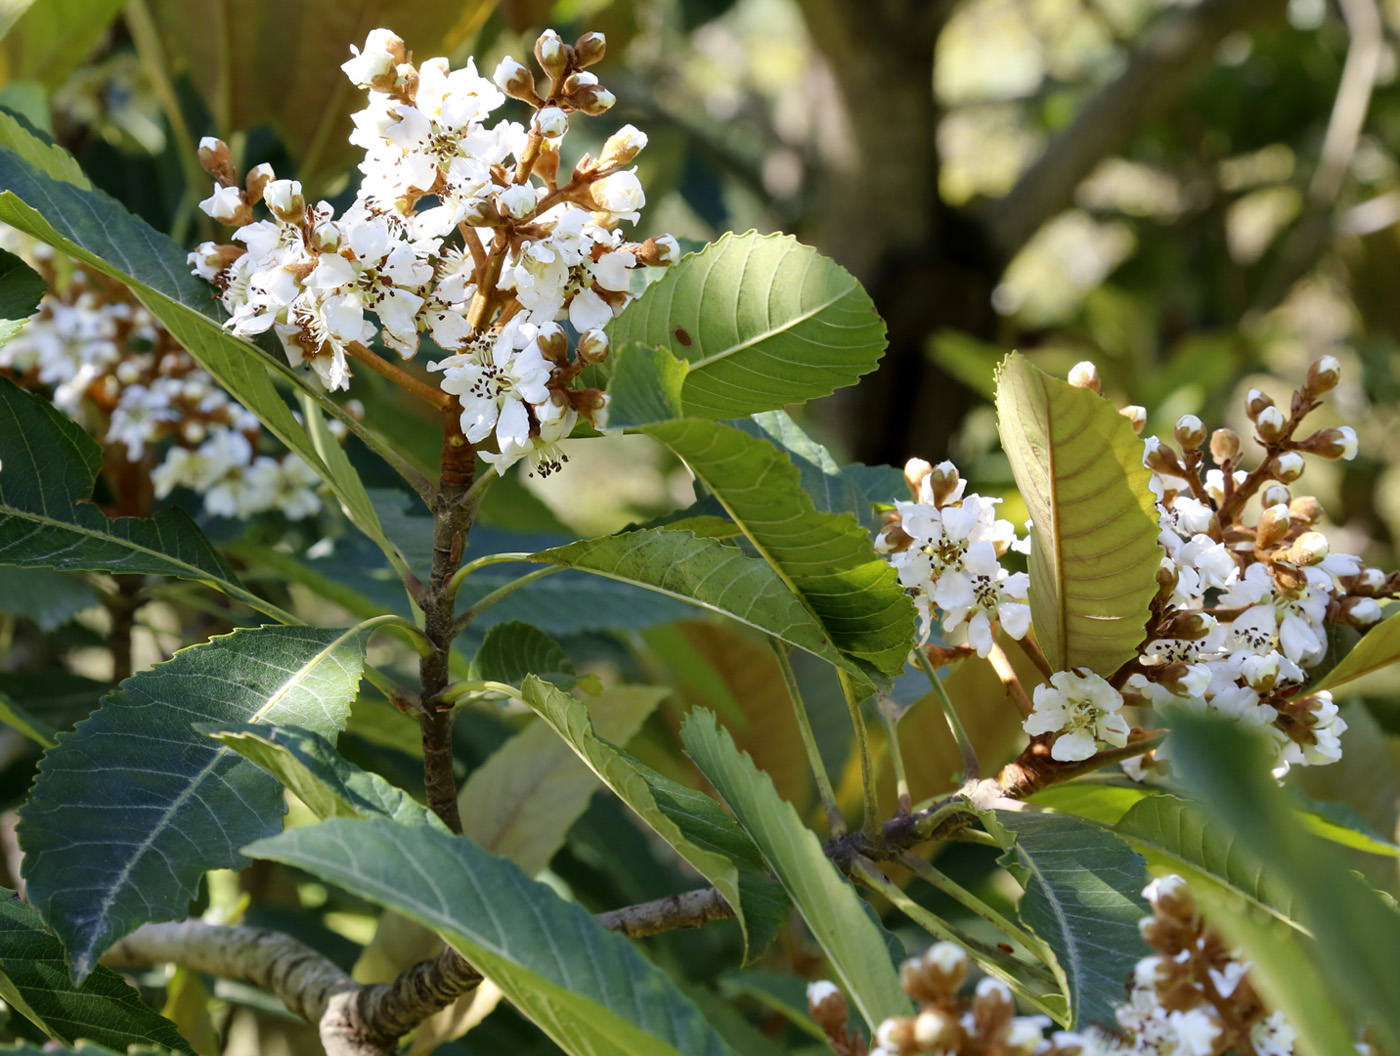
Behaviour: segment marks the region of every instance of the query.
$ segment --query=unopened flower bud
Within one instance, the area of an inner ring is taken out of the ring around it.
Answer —
[[[1327,355],[1322,357],[1310,366],[1307,376],[1307,387],[1310,393],[1316,396],[1327,392],[1336,387],[1340,379],[1341,369],[1339,361],[1333,356]]]
[[[1174,434],[1177,442],[1185,452],[1202,447],[1206,439],[1206,430],[1200,418],[1195,415],[1187,414],[1180,417],[1176,422]]]
[[[934,467],[929,479],[934,505],[941,506],[956,500],[961,494],[961,479],[957,469],[951,461],[944,460]]]
[[[933,466],[925,460],[917,458],[911,458],[906,463],[904,470],[904,478],[915,502],[921,501],[921,494],[923,483],[933,472]]]
[[[207,430],[204,424],[198,420],[190,418],[185,420],[182,424],[180,430],[181,437],[186,443],[196,445],[202,443],[207,435]]]
[[[506,219],[495,196],[483,195],[469,201],[463,219],[468,225],[475,227],[495,227],[502,226]]]
[[[1210,440],[1210,451],[1213,459],[1219,467],[1238,458],[1240,451],[1240,440],[1237,434],[1227,428],[1221,428],[1212,432]]]
[[[333,223],[323,223],[315,226],[312,231],[310,240],[312,248],[321,253],[335,253],[339,251],[342,239],[341,230]]]
[[[273,214],[282,220],[291,223],[299,223],[305,218],[306,202],[299,180],[273,180],[266,184],[263,191],[263,200]]]
[[[555,107],[544,107],[537,112],[534,119],[534,126],[544,137],[551,139],[559,139],[567,133],[569,125],[567,116],[562,109]]]
[[[1301,496],[1290,501],[1289,506],[1290,516],[1293,523],[1308,526],[1316,523],[1323,513],[1322,506],[1314,496]]]
[[[1204,638],[1218,626],[1216,618],[1206,613],[1193,610],[1185,610],[1175,614],[1163,630],[1164,637],[1188,641],[1196,641]]]
[[[1002,1043],[1002,1051],[1009,1056],[1031,1056],[1044,1042],[1041,1022],[1043,1018],[1048,1025],[1048,1017],[1014,1017]]]
[[[114,371],[118,381],[125,385],[131,385],[138,381],[142,373],[140,365],[130,360],[123,360],[117,364]]]
[[[971,1011],[978,1037],[991,1038],[1000,1036],[1008,1025],[1014,1012],[1014,1002],[1008,986],[998,980],[986,976],[977,983]]]
[[[1376,599],[1369,597],[1352,597],[1345,600],[1343,609],[1345,617],[1349,622],[1358,627],[1366,627],[1380,620],[1384,613]]]
[[[1318,564],[1328,556],[1330,548],[1327,538],[1321,532],[1304,532],[1288,550],[1288,559],[1292,563],[1307,566]]]
[[[590,189],[592,197],[598,209],[614,214],[630,217],[638,212],[645,204],[645,196],[643,188],[633,170],[624,170],[615,172],[592,184]]]
[[[1372,567],[1366,567],[1359,573],[1354,582],[1354,589],[1370,592],[1377,592],[1384,588],[1386,580],[1386,576],[1380,569]]]
[[[612,108],[616,101],[615,96],[607,89],[600,86],[586,86],[570,94],[570,100],[578,110],[590,116],[599,116]]]
[[[541,101],[536,90],[533,74],[528,68],[508,55],[498,65],[493,76],[494,83],[508,96],[522,100],[533,105],[538,105]]]
[[[563,363],[567,357],[568,343],[567,335],[559,325],[551,322],[541,325],[536,340],[542,354],[546,359],[556,363]]]
[[[1250,388],[1245,397],[1246,412],[1251,420],[1257,420],[1258,416],[1265,408],[1274,406],[1274,400],[1258,388]]]
[[[1119,414],[1128,419],[1135,433],[1140,435],[1146,424],[1146,408],[1140,405],[1126,405],[1119,409]]]
[[[1277,652],[1266,654],[1249,654],[1241,663],[1241,673],[1248,685],[1253,689],[1262,694],[1272,690],[1278,678],[1280,666]]]
[[[591,329],[584,332],[580,337],[577,347],[577,354],[580,360],[590,364],[600,362],[606,358],[609,352],[609,338],[603,330],[597,329]]]
[[[648,138],[644,133],[629,124],[624,126],[607,139],[596,165],[600,169],[609,169],[629,164],[647,146]]]
[[[679,242],[672,236],[668,234],[651,238],[642,243],[633,250],[639,264],[647,266],[669,266],[677,262],[681,256]]]
[[[1090,361],[1081,361],[1073,366],[1068,373],[1067,380],[1071,386],[1090,389],[1097,393],[1101,391],[1100,379],[1095,364]]]
[[[1291,521],[1287,505],[1280,504],[1266,508],[1261,514],[1256,531],[1256,547],[1266,550],[1275,547],[1286,537],[1291,526]]]
[[[249,170],[245,182],[247,197],[250,203],[262,200],[266,187],[277,178],[272,166],[267,163],[262,163]]]
[[[497,195],[500,211],[505,215],[517,220],[523,219],[534,213],[538,200],[534,187],[528,184],[512,185]]]
[[[1274,458],[1271,472],[1274,478],[1284,484],[1291,484],[1301,477],[1305,467],[1305,462],[1301,454],[1295,451],[1287,451]]]
[[[1282,412],[1275,406],[1271,404],[1261,409],[1256,419],[1256,425],[1260,438],[1268,442],[1277,441],[1283,437],[1286,426],[1286,420]]]
[[[1171,475],[1180,475],[1185,472],[1184,468],[1174,450],[1165,444],[1161,442],[1159,438],[1152,436],[1145,441],[1145,448],[1144,465],[1155,472]]]
[[[219,222],[231,226],[242,226],[252,222],[252,212],[241,190],[237,186],[217,187],[212,195],[199,203],[200,209]]]
[[[553,29],[546,29],[537,40],[534,51],[537,60],[542,69],[552,77],[560,76],[568,66],[570,61],[570,50]]]
[[[1337,428],[1323,430],[1315,434],[1305,442],[1310,451],[1325,459],[1350,461],[1355,458],[1358,451],[1358,438],[1354,429],[1348,425]]]
[[[198,155],[201,165],[208,174],[223,182],[232,182],[234,177],[230,149],[222,140],[212,137],[203,137],[199,142]]]
[[[915,1044],[914,1021],[910,1016],[893,1016],[883,1021],[878,1025],[875,1036],[878,1045],[889,1052],[903,1056],[905,1052],[913,1053]]]
[[[951,1040],[955,1019],[948,1013],[936,1008],[926,1008],[915,1017],[913,1036],[915,1043],[925,1051],[932,1051],[944,1047],[947,1041]]]
[[[1266,507],[1281,504],[1290,504],[1291,496],[1288,488],[1280,484],[1275,483],[1267,486],[1261,494],[1261,503]]]
[[[585,33],[574,44],[576,66],[582,68],[594,64],[604,57],[606,49],[606,39],[603,33],[594,31]]]
[[[807,985],[807,996],[809,1011],[813,1018],[829,1036],[845,1036],[847,1028],[848,1006],[845,997],[833,982],[826,980],[820,980]]]

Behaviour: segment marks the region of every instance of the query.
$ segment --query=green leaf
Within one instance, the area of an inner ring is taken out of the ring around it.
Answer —
[[[59,88],[72,71],[82,64],[107,34],[109,26],[122,8],[122,0],[43,0],[30,5],[4,38],[3,48],[7,80],[38,80],[51,90]]]
[[[1128,810],[1116,826],[1116,831],[1144,856],[1155,869],[1179,873],[1189,880],[1202,879],[1296,926],[1292,894],[1240,845],[1239,839],[1213,822],[1194,804],[1169,794],[1148,796]]]
[[[296,726],[265,723],[224,726],[210,723],[196,723],[193,728],[210,736],[275,777],[320,818],[385,816],[403,825],[433,825],[446,830],[440,819],[412,797],[377,774],[364,771],[340,755],[328,738]]]
[[[903,671],[914,636],[914,606],[897,580],[895,569],[877,555],[870,535],[853,515],[818,512],[810,496],[802,488],[800,473],[789,458],[770,443],[720,423],[687,419],[650,426],[643,430],[681,457],[816,620],[835,648],[878,677],[891,677]]]
[[[0,345],[4,344],[20,330],[24,322],[37,310],[39,303],[47,289],[47,283],[22,260],[8,251],[0,250]],[[8,116],[0,112],[0,120]]]
[[[0,1054],[14,1054],[14,1056],[51,1056],[55,1053],[74,1053],[80,1056],[166,1056],[171,1050],[161,1047],[139,1045],[118,1051],[86,1041],[79,1041],[76,1047],[49,1045],[41,1047],[29,1042],[19,1042],[12,1045],[0,1045]]]
[[[1400,612],[1396,612],[1369,629],[1351,651],[1324,676],[1310,691],[1330,690],[1380,669],[1400,661]]]
[[[1367,1025],[1382,1048],[1400,1051],[1400,1008],[1394,1000],[1400,989],[1400,912],[1351,871],[1327,847],[1295,822],[1289,797],[1270,780],[1265,745],[1236,724],[1182,713],[1172,714],[1172,764],[1218,826],[1234,837],[1271,877],[1295,896],[1299,921],[1313,936],[1310,956],[1318,966],[1332,1002],[1351,1013],[1355,1025]]]
[[[436,931],[493,982],[567,1053],[587,1056],[720,1056],[729,1050],[691,1002],[625,938],[604,930],[582,906],[562,900],[549,886],[533,881],[513,863],[488,854],[467,838],[450,836],[425,827],[406,829],[381,818],[359,821],[337,819],[258,841],[244,849],[251,855],[294,865]]]
[[[510,621],[492,626],[487,632],[472,662],[471,675],[472,679],[496,681],[514,685],[530,674],[573,675],[573,665],[555,639],[529,624],[518,621]]]
[[[173,1023],[153,1011],[118,973],[101,965],[78,988],[70,982],[64,962],[64,947],[35,912],[12,891],[0,887],[0,994],[53,1039],[71,1043],[80,1037],[124,1052],[129,1044],[150,1043],[185,1052],[193,1051]]]
[[[61,730],[70,729],[97,709],[101,698],[112,689],[111,683],[86,678],[66,671],[50,669],[42,672],[0,675],[0,698],[8,702],[5,706],[13,716],[16,729],[30,727],[47,747]],[[1,720],[11,725],[9,717]]]
[[[750,969],[745,971],[727,973],[719,979],[721,989],[727,996],[740,995],[752,998],[767,1008],[781,1015],[805,1033],[824,1042],[828,1039],[825,1030],[811,1017],[806,996],[806,983],[798,976],[759,969]]]
[[[0,125],[0,209],[0,220],[45,242],[95,270],[126,284],[172,335],[219,384],[261,421],[268,431],[315,470],[332,488],[354,523],[380,546],[393,563],[398,555],[385,539],[373,508],[348,463],[329,467],[272,383],[267,369],[275,369],[324,408],[336,407],[326,394],[311,389],[290,366],[222,330],[212,288],[191,273],[183,249],[99,190],[71,185],[36,169],[31,157],[46,145],[17,124]],[[372,442],[370,446],[402,471],[403,461]],[[367,433],[338,407],[336,414],[364,439]]]
[[[344,725],[365,657],[362,631],[269,626],[242,630],[178,652],[171,660],[125,680],[96,713],[63,736],[45,756],[29,802],[21,809],[20,836],[29,896],[67,948],[74,980],[86,978],[102,951],[143,922],[183,918],[202,873],[211,868],[240,868],[246,863],[238,849],[251,839],[276,831],[285,808],[280,784],[263,770],[193,729],[193,723],[287,723],[328,736]]]
[[[0,106],[0,143],[17,152],[24,162],[52,178],[86,190],[92,186],[75,159],[65,150],[35,128],[22,116]]]
[[[614,348],[632,339],[651,346],[663,346],[690,362],[682,390],[682,403],[688,416],[715,419],[742,417],[829,394],[874,369],[885,349],[885,327],[867,294],[847,271],[790,236],[749,234],[731,234],[680,261],[613,319],[606,329]]]
[[[1142,466],[1143,444],[1114,406],[1091,390],[1073,387],[1040,371],[1015,352],[1004,361],[999,371],[996,403],[1001,440],[1033,522],[1030,566],[1032,618],[1037,640],[1054,670],[1084,667],[1107,676],[1135,655],[1157,586],[1155,578],[1160,556],[1154,501],[1148,487],[1150,473]]]
[[[688,754],[715,788],[765,858],[830,961],[834,971],[872,1031],[887,1017],[911,1013],[912,1006],[902,990],[879,928],[866,916],[855,890],[829,860],[815,834],[802,823],[792,806],[778,795],[767,775],[757,769],[747,754],[739,752],[728,732],[719,728],[712,713],[699,708],[690,712],[681,731]]]
[[[44,632],[52,632],[71,621],[75,615],[85,609],[100,604],[97,592],[79,576],[42,568],[22,568],[11,566],[0,566],[0,610],[11,615],[32,620]]]
[[[42,397],[21,390],[7,378],[0,378],[0,535],[0,563],[30,568],[158,574],[201,582],[278,619],[286,615],[247,590],[192,521],[180,510],[164,510],[149,518],[108,519],[89,500],[102,459],[101,446]]]
[[[621,752],[610,741],[615,741],[580,702],[538,678],[530,677],[523,684],[524,699],[560,739],[572,749],[588,768],[649,826],[721,893],[734,910],[744,932],[749,960],[759,952],[781,924],[788,907],[780,892],[774,892],[761,854],[736,823],[710,797],[668,779]],[[753,922],[749,921],[749,908],[755,909]],[[754,899],[752,908],[746,901],[746,895]]]
[[[687,364],[673,356],[669,350],[630,340],[611,352],[612,373],[608,383],[608,428],[629,428],[682,417],[681,391],[687,374]]]
[[[1072,817],[999,810],[989,828],[1008,851],[1009,867],[1026,889],[1019,906],[1020,921],[1050,946],[1065,981],[1072,1024],[1083,1027],[1092,1022],[1111,1027],[1115,1022],[1114,1007],[1122,1002],[1125,986],[1138,960],[1150,952],[1138,930],[1138,921],[1151,911],[1140,893],[1146,881],[1145,861],[1120,838],[1096,825]],[[1008,847],[1005,831],[1015,839]]]
[[[1131,808],[1152,792],[1140,786],[1131,787],[1088,781],[1071,781],[1045,787],[1027,799],[1028,803],[1040,808],[1048,808],[1059,813],[1076,815],[1109,826],[1116,825]]]
[[[713,539],[700,539],[688,531],[651,528],[572,543],[533,554],[531,560],[577,569],[631,584],[723,614],[850,670],[857,667],[834,648],[823,629],[767,562],[748,556],[736,547]],[[557,576],[541,581],[550,584]]]
[[[532,877],[545,869],[564,842],[570,828],[587,808],[591,797],[599,786],[599,779],[544,720],[537,720],[491,755],[469,778],[458,797],[466,835],[492,853],[509,859]],[[669,691],[659,687],[627,686],[610,688],[586,703],[574,702],[579,709],[591,715],[605,736],[621,744],[630,740]]]

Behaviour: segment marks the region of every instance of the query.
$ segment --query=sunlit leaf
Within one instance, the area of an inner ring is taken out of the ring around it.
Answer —
[[[1048,376],[1013,352],[999,370],[996,404],[1002,443],[1033,522],[1030,599],[1037,641],[1055,671],[1083,666],[1106,676],[1135,655],[1157,585],[1155,577],[1160,558],[1154,500],[1148,488],[1149,473],[1142,464],[1143,446],[1127,420],[1107,399]]]
[[[899,986],[892,961],[879,930],[866,915],[854,889],[829,860],[815,834],[802,823],[792,806],[777,795],[770,780],[736,747],[728,733],[717,726],[713,714],[699,709],[690,712],[682,731],[688,753],[717,791],[766,859],[828,958],[840,981],[871,1029],[890,1016],[908,1014],[912,1006]]]
[[[568,1053],[580,1056],[724,1056],[729,1050],[691,1002],[625,938],[604,930],[582,906],[561,899],[549,886],[533,881],[512,862],[490,855],[467,838],[450,836],[425,827],[403,828],[383,819],[360,821],[337,819],[293,830],[246,847],[248,854],[294,865],[436,931],[502,989],[508,999]]]
[[[1400,612],[1396,612],[1368,630],[1346,656],[1338,663],[1310,690],[1332,690],[1349,682],[1400,661]]]
[[[0,43],[7,80],[37,80],[51,90],[59,88],[76,67],[83,63],[106,35],[113,20],[123,8],[123,0],[42,0],[30,4]]]
[[[29,802],[21,809],[20,838],[30,898],[67,947],[74,980],[85,979],[106,947],[144,922],[182,918],[205,870],[242,867],[246,862],[238,849],[249,840],[277,831],[285,806],[280,783],[254,764],[195,730],[193,723],[286,723],[329,736],[343,726],[359,682],[364,658],[364,634],[357,631],[269,626],[239,631],[184,650],[169,661],[129,678],[89,717],[45,755]]]
[[[630,341],[611,351],[612,373],[608,383],[608,428],[629,428],[673,419],[682,416],[681,394],[687,371],[686,362],[678,359],[665,348]]]
[[[101,965],[77,987],[69,979],[62,945],[33,909],[9,889],[0,888],[0,997],[25,1011],[52,1038],[70,1043],[80,1038],[124,1051],[128,1045],[149,1043],[184,1052],[194,1052],[173,1024],[143,1003],[140,994],[114,971]]]
[[[874,369],[885,348],[885,327],[867,294],[847,271],[790,236],[733,233],[673,266],[605,328],[614,347],[630,339],[665,348],[690,364],[682,389],[682,405],[687,416],[716,419],[742,417],[827,395]]]

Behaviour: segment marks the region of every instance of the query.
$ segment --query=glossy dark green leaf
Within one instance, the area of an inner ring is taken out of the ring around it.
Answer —
[[[471,678],[517,684],[528,675],[572,675],[575,668],[557,641],[537,628],[520,621],[509,621],[492,626],[487,632],[472,662]]]
[[[25,320],[37,310],[40,301],[47,289],[47,283],[22,260],[8,251],[0,250],[0,346],[8,341],[22,326]]]
[[[648,962],[628,939],[603,929],[583,907],[560,898],[549,886],[532,880],[513,863],[488,854],[466,837],[453,837],[425,827],[403,828],[383,819],[356,821],[337,819],[258,841],[246,848],[248,854],[292,864],[437,932],[498,985],[512,1003],[544,1030],[565,1052],[579,1056],[724,1056],[729,1050],[696,1008],[661,971]]]
[[[35,1024],[53,1039],[70,1043],[80,1038],[124,1051],[129,1044],[153,1044],[184,1052],[194,1052],[173,1024],[145,1004],[138,993],[116,971],[100,966],[78,987],[69,980],[62,943],[44,924],[37,912],[8,889],[0,888],[0,997],[29,1016],[38,1017]]]
[[[212,868],[240,868],[246,863],[238,848],[250,840],[277,831],[285,806],[280,783],[254,764],[194,729],[194,723],[287,723],[329,736],[343,726],[360,679],[365,647],[362,631],[270,626],[243,630],[179,652],[172,660],[129,678],[87,719],[45,755],[29,802],[22,808],[19,830],[29,896],[67,948],[74,980],[85,979],[106,947],[144,922],[183,918],[203,872]]]
[[[629,428],[682,417],[681,391],[685,380],[687,367],[666,349],[630,341],[611,351],[613,366],[607,389],[609,398],[608,428]]]

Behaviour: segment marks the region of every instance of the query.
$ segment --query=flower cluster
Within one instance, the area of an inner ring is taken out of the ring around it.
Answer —
[[[1110,1056],[1219,1056],[1231,1052],[1252,1052],[1262,1056],[1290,1056],[1295,1034],[1282,1013],[1268,1008],[1250,982],[1249,967],[1201,918],[1180,876],[1168,876],[1151,882],[1143,893],[1154,909],[1140,924],[1143,937],[1157,952],[1137,962],[1127,1000],[1115,1010],[1117,1033],[1094,1025],[1080,1032],[1057,1031],[1044,1036],[1052,1021],[1043,1015],[1017,1016],[1010,991],[996,979],[981,978],[970,997],[958,995],[968,972],[968,957],[957,945],[941,941],[900,968],[901,987],[920,1005],[916,1015],[891,1017],[878,1026],[869,1056]],[[846,1000],[834,984],[822,981],[808,985],[808,1008],[839,1056],[867,1056],[865,1040],[848,1029]]]
[[[1357,556],[1333,552],[1317,525],[1323,509],[1314,497],[1294,495],[1291,488],[1305,471],[1305,456],[1349,460],[1357,454],[1357,434],[1349,427],[1327,428],[1299,437],[1301,423],[1340,379],[1339,362],[1327,355],[1314,364],[1285,412],[1257,388],[1249,390],[1245,408],[1264,456],[1252,470],[1242,470],[1241,439],[1229,429],[1218,429],[1208,438],[1200,419],[1188,414],[1177,421],[1173,445],[1151,436],[1146,441],[1145,465],[1152,470],[1163,556],[1146,636],[1124,688],[1145,704],[1172,703],[1214,711],[1270,732],[1275,750],[1275,772],[1280,775],[1292,765],[1331,763],[1341,757],[1340,735],[1347,728],[1328,692],[1306,693],[1307,672],[1326,656],[1328,624],[1364,630],[1383,616],[1379,601],[1400,591],[1400,578],[1365,566]],[[1258,514],[1248,513],[1246,504],[1258,496]],[[1205,469],[1207,448],[1214,468]],[[1140,777],[1144,763],[1129,769]]]
[[[261,428],[257,418],[226,394],[123,285],[54,255],[53,250],[5,228],[6,247],[26,258],[51,285],[36,315],[0,351],[0,369],[26,388],[48,388],[56,406],[93,433],[105,445],[109,479],[121,514],[145,514],[151,496],[162,498],[181,485],[202,494],[206,511],[215,516],[244,518],[275,509],[296,520],[320,510],[315,472],[292,453],[276,458],[259,452]],[[157,466],[159,444],[172,443]]]
[[[226,326],[241,337],[274,332],[294,365],[308,364],[328,390],[348,388],[351,357],[372,363],[375,336],[405,360],[416,354],[423,333],[450,355],[429,365],[460,412],[461,430],[473,445],[494,437],[496,452],[480,452],[501,471],[525,455],[543,476],[563,458],[556,445],[583,418],[602,426],[606,404],[600,392],[572,385],[585,367],[606,357],[609,342],[601,329],[628,300],[635,268],[673,264],[680,252],[670,235],[631,243],[615,228],[637,219],[645,197],[631,163],[646,144],[646,135],[628,125],[609,137],[596,161],[585,155],[561,183],[560,145],[574,115],[603,114],[615,100],[587,69],[604,55],[603,35],[587,33],[571,46],[547,30],[536,43],[535,56],[548,84],[538,89],[531,70],[507,57],[488,81],[471,63],[454,71],[443,57],[413,65],[399,37],[379,28],[342,68],[353,83],[369,91],[368,105],[355,115],[351,142],[365,151],[356,201],[338,218],[329,203],[308,204],[297,181],[276,178],[269,165],[257,165],[240,183],[225,144],[211,139],[201,144],[201,159],[218,184],[201,208],[236,229],[233,246],[205,242],[189,258],[195,271],[215,285],[230,316]],[[535,111],[528,127],[513,121],[487,122],[510,95]],[[571,356],[561,316],[581,335]],[[254,218],[260,203],[271,217]]]
[[[969,998],[958,993],[968,973],[969,961],[961,947],[949,942],[938,942],[921,956],[905,961],[900,970],[901,987],[920,1007],[916,1015],[886,1018],[875,1030],[875,1047],[868,1050],[868,1056],[918,1056],[925,1054],[974,1056],[1076,1056],[1080,1043],[1078,1035],[1059,1033],[1047,1042],[1044,1033],[1052,1022],[1044,1015],[1016,1016],[1013,996],[1003,982],[990,978],[980,979]],[[837,1056],[867,1056],[864,1038],[849,1031],[846,1000],[832,982],[821,981],[810,984],[807,991],[809,1012],[825,1032]]]
[[[966,483],[950,461],[935,466],[916,458],[906,464],[905,475],[913,500],[896,502],[876,540],[876,547],[897,570],[900,583],[914,600],[921,619],[920,642],[927,641],[936,609],[941,611],[943,632],[963,634],[979,656],[986,657],[993,647],[997,625],[1018,640],[1030,629],[1030,609],[1026,599],[1030,580],[1025,572],[1008,573],[999,560],[1009,549],[1025,552],[1029,540],[1018,540],[1011,522],[994,517],[997,500],[965,493]]]
[[[1191,1056],[1219,1056],[1231,1052],[1252,1052],[1262,1056],[1286,1056],[1293,1052],[1294,1032],[1281,1011],[1270,1010],[1253,987],[1249,976],[1250,962],[1242,960],[1200,916],[1180,876],[1170,875],[1153,881],[1142,893],[1153,905],[1153,915],[1143,919],[1140,926],[1143,937],[1157,952],[1137,962],[1127,1001],[1115,1010],[1119,1035],[1092,1028],[1080,1035],[1084,1056],[1128,1056],[1132,1054],[1182,1053]]]

